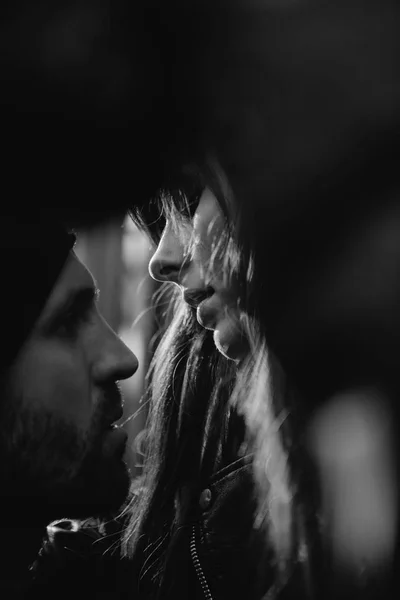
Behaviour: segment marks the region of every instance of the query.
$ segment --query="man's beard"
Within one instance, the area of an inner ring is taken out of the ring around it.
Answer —
[[[73,423],[69,423],[44,410],[40,412],[24,407],[21,402],[10,403],[7,398],[8,411],[2,411],[0,418],[0,475],[2,484],[1,501],[34,518],[45,522],[64,517],[73,518],[108,517],[122,505],[128,493],[130,481],[128,470],[122,458],[123,447],[120,454],[111,457],[104,454],[102,450],[103,438],[105,431],[101,424],[100,414],[94,416],[90,430],[84,434]]]

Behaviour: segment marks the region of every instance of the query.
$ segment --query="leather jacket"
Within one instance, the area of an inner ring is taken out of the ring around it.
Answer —
[[[265,551],[265,534],[254,530],[254,513],[256,506],[256,498],[252,473],[251,456],[245,456],[218,471],[210,478],[208,486],[201,491],[191,533],[190,544],[190,554],[197,581],[196,598],[207,600],[260,599],[272,582],[272,569],[266,562],[260,579],[260,559]]]
[[[214,473],[193,503],[192,517],[184,528],[185,532],[181,541],[182,548],[170,567],[170,584],[158,595],[153,593],[150,581],[141,583],[136,591],[132,574],[134,567],[127,559],[121,561],[118,555],[110,553],[100,534],[89,527],[77,528],[72,521],[65,520],[52,525],[35,568],[35,583],[44,599],[49,586],[54,594],[54,586],[62,582],[58,597],[70,598],[73,591],[85,592],[86,599],[127,598],[146,600],[156,598],[180,600],[261,600],[272,584],[273,571],[268,560],[263,561],[260,569],[260,559],[265,553],[265,534],[254,530],[253,526],[256,501],[252,473],[251,456],[244,456]]]

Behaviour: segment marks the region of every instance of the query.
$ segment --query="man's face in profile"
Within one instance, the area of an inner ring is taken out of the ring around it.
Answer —
[[[37,498],[44,502],[46,511],[55,509],[54,518],[62,516],[79,517],[106,513],[111,509],[119,507],[126,497],[129,485],[129,475],[123,459],[126,443],[126,435],[122,430],[111,426],[122,416],[122,399],[116,382],[131,376],[137,370],[137,359],[110,328],[97,310],[97,292],[91,275],[72,252],[31,334],[16,359],[7,381],[1,407],[0,440],[2,456],[2,484],[9,497]]]

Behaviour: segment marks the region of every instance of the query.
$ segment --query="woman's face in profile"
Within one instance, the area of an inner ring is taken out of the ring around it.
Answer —
[[[243,314],[239,307],[237,287],[227,259],[230,251],[226,243],[226,219],[213,193],[207,187],[202,194],[193,217],[174,223],[169,218],[155,253],[149,265],[150,274],[155,280],[173,282],[181,288],[185,302],[195,309],[197,319],[201,326],[212,331],[216,346],[223,355],[232,360],[240,360],[248,350],[248,343],[243,326]]]

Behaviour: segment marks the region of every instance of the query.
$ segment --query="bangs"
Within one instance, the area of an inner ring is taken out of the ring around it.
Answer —
[[[159,202],[154,198],[144,203],[139,207],[137,205],[129,211],[129,214],[136,226],[148,236],[156,246],[158,245],[166,222],[163,212],[160,208]]]
[[[159,205],[165,217],[174,220],[179,220],[179,218],[189,219],[193,218],[199,203],[202,194],[206,186],[202,179],[198,170],[193,167],[186,167],[176,176],[171,176],[170,180],[160,189],[157,198]]]
[[[237,269],[239,258],[235,242],[237,241],[235,222],[231,209],[233,205],[233,195],[219,166],[214,161],[200,165],[190,164],[169,175],[152,199],[135,206],[130,213],[135,223],[150,237],[154,244],[158,245],[168,220],[178,232],[181,225],[192,219],[197,209],[204,190],[208,188],[215,196],[225,218],[225,231],[220,240],[218,246],[220,251],[226,251],[230,259],[230,268],[235,264]]]
[[[192,219],[197,208],[205,186],[198,172],[193,168],[186,168],[177,175],[172,175],[150,200],[143,202],[138,206],[136,205],[129,213],[135,224],[149,236],[154,244],[158,245],[167,220],[171,220],[177,227],[183,220]]]

